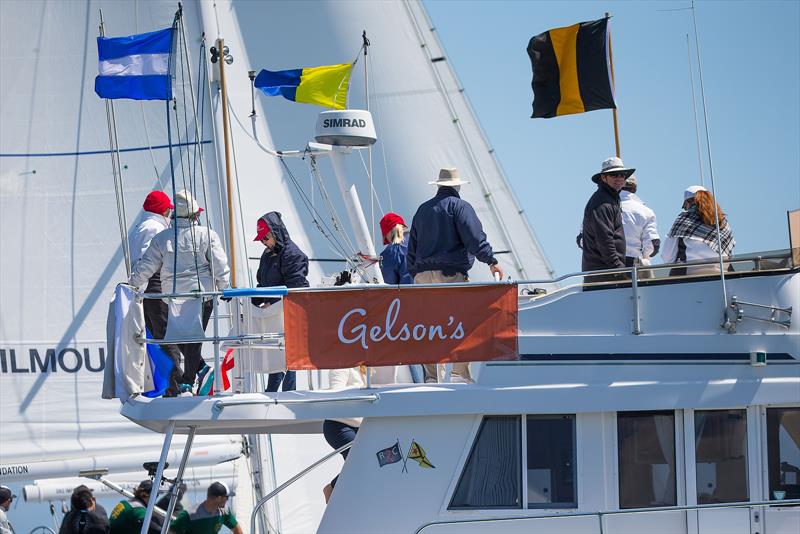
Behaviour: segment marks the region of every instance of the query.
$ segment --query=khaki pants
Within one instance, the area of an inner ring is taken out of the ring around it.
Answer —
[[[460,272],[453,275],[445,275],[439,269],[434,271],[424,271],[415,275],[414,280],[414,284],[445,283],[453,283],[468,282],[468,277]],[[423,364],[425,382],[439,382],[443,381],[444,375],[444,365],[440,364]],[[472,381],[471,375],[469,367],[469,363],[453,363],[452,376],[457,377],[466,381]]]

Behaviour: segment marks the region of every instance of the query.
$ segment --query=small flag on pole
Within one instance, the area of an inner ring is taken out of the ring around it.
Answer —
[[[269,96],[281,96],[294,102],[314,104],[335,109],[345,109],[347,104],[347,94],[350,76],[352,71],[352,64],[342,64],[278,71],[261,70],[255,79],[254,86]]]
[[[421,468],[436,468],[429,460],[423,448],[413,439],[410,448],[407,455],[407,459],[417,461]]]
[[[173,27],[162,30],[124,37],[109,38],[105,37],[97,37],[99,66],[99,74],[95,80],[95,91],[101,98],[114,99],[126,98],[136,100],[168,100],[172,98],[172,85],[169,72],[173,35]]]
[[[379,466],[382,467],[386,465],[396,463],[402,460],[402,454],[399,447],[399,439],[395,444],[391,446],[381,450],[376,453],[379,462]]]
[[[533,74],[532,86],[534,94],[532,118],[547,118],[596,110],[616,108],[612,86],[609,53],[608,17],[599,20],[575,24],[571,26],[549,30],[530,39],[527,49],[532,64]]]

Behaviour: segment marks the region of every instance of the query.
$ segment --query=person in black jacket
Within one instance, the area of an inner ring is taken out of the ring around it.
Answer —
[[[257,273],[257,287],[267,287],[284,285],[289,288],[310,287],[307,279],[308,271],[308,258],[290,238],[279,212],[268,212],[257,221],[257,233],[255,241],[260,241],[266,247],[262,255]],[[270,373],[266,392],[276,392],[282,383],[282,391],[289,391],[296,390],[295,371]],[[256,298],[252,299],[254,305],[262,307],[269,306],[280,299],[274,298]]]
[[[581,233],[578,237],[579,245],[582,249],[582,271],[591,271],[625,267],[626,242],[623,227],[619,193],[628,177],[636,171],[631,168],[625,168],[621,158],[613,157],[604,160],[600,172],[592,176],[592,181],[598,185],[597,189],[585,206]],[[621,277],[614,275],[608,276],[592,276],[586,281],[593,282],[620,279]]]
[[[64,516],[59,530],[59,534],[108,534],[110,530],[108,517],[104,508],[97,504],[90,488],[84,485],[78,485],[73,491],[71,498],[71,510]]]

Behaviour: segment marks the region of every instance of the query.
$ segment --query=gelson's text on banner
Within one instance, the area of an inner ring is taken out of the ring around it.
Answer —
[[[517,287],[513,285],[488,285],[484,286],[444,288],[404,288],[388,287],[379,289],[320,292],[292,292],[285,299],[285,328],[286,360],[288,369],[322,369],[409,364],[509,360],[518,359],[517,337],[518,319]]]

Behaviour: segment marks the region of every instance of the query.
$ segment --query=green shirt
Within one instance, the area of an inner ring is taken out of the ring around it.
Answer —
[[[213,513],[209,513],[205,508],[202,502],[192,514],[184,509],[171,524],[172,530],[178,534],[215,534],[219,532],[223,524],[230,529],[236,528],[238,523],[233,513],[228,508],[222,509],[218,509]]]
[[[143,523],[146,512],[146,508],[144,504],[137,500],[120,501],[111,512],[109,520],[111,534],[139,534]]]

